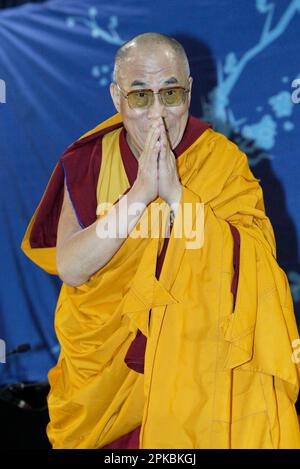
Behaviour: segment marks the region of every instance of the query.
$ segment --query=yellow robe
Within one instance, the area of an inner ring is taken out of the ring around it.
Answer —
[[[51,389],[48,399],[50,420],[47,431],[54,448],[100,448],[141,425],[140,448],[300,448],[300,430],[294,405],[299,391],[300,369],[293,356],[292,342],[299,337],[287,277],[277,263],[274,235],[270,222],[265,213],[262,190],[249,168],[246,155],[224,136],[208,128],[176,161],[183,190],[180,205],[204,203],[204,244],[195,250],[187,248],[188,237],[175,238],[174,233],[180,221],[180,209],[176,217],[159,280],[155,278],[156,259],[162,247],[163,237],[136,238],[128,237],[110,261],[84,284],[76,288],[63,284],[56,308],[55,328],[61,348],[58,364],[48,373]],[[119,130],[114,130],[104,137],[102,145],[103,159],[99,176],[97,194],[97,202],[113,202],[130,186],[124,170],[117,141]],[[124,363],[124,357],[139,328],[147,338],[144,374],[137,373]],[[24,237],[22,248],[31,259],[47,271],[55,274],[55,248],[30,248],[29,237],[37,209]],[[233,275],[233,242],[229,222],[238,229],[241,239],[239,281],[235,306],[230,288]],[[118,113],[94,129],[90,133],[120,121],[122,117]],[[149,215],[150,204],[136,227]]]

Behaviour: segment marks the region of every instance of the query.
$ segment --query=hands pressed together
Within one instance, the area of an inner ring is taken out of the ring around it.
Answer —
[[[157,122],[153,124],[148,133],[146,139],[144,149],[140,156],[138,161],[139,165],[136,183],[142,187],[147,203],[149,203],[159,196],[166,201],[169,205],[179,202],[181,195],[182,187],[177,172],[175,156],[170,146],[162,118],[160,118]]]

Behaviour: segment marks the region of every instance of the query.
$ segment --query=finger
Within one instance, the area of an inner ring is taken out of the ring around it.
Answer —
[[[151,136],[150,143],[149,142],[149,147],[151,147],[155,146],[156,143],[159,142],[160,134],[160,129],[159,127],[155,127]]]
[[[157,169],[159,151],[160,151],[159,133],[159,129],[156,129],[150,142],[147,151],[145,151],[144,159],[144,163],[143,163],[146,170],[152,170],[153,168]]]
[[[168,143],[166,133],[164,127],[161,127],[160,138],[160,158],[164,160],[167,158],[168,148]]]
[[[163,132],[162,137],[162,142],[163,148],[161,149],[160,156],[162,157],[161,160],[164,163],[167,170],[170,174],[176,171],[175,155],[173,153],[170,147],[166,132]]]
[[[156,128],[151,138],[147,152],[146,151],[147,156],[150,156],[150,158],[148,158],[148,160],[153,161],[154,157],[153,159],[154,154],[157,158],[160,147],[159,137],[160,133],[158,128]]]
[[[166,149],[166,155],[167,159],[171,162],[173,162],[174,158],[174,155],[172,151],[170,143],[168,134],[166,129],[164,126],[162,133],[162,140],[163,144]]]
[[[159,129],[154,127],[150,129],[147,135],[146,141],[145,144],[145,150],[148,151],[150,147],[153,147],[159,136]]]
[[[171,148],[172,148],[170,138],[169,131],[166,124],[165,118],[160,119],[162,120],[162,123],[165,131],[168,144],[170,147]]]
[[[141,162],[145,160],[149,160],[148,155],[152,153],[156,154],[157,153],[159,149],[159,145],[155,145],[158,141],[159,136],[159,132],[157,128],[153,128],[148,132],[147,136],[143,152],[142,152],[140,157],[139,160]]]

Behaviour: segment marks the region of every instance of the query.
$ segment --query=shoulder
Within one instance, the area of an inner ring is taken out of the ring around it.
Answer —
[[[199,138],[199,143],[206,146],[210,153],[221,154],[229,158],[238,159],[242,158],[243,160],[246,156],[245,153],[240,149],[236,143],[223,134],[217,131],[212,128],[209,128],[204,132],[202,142]]]
[[[93,132],[91,131],[68,146],[61,156],[60,161],[65,172],[75,171],[78,169],[81,173],[87,171],[91,167],[95,167],[96,172],[97,171],[101,162],[102,144],[102,140],[104,136],[109,134],[123,126],[122,122],[114,125],[107,127],[101,129]]]
[[[201,195],[203,201],[208,201],[219,195],[230,181],[240,176],[248,180],[254,179],[249,166],[246,154],[233,142],[227,136],[208,127],[197,140],[187,153],[185,159],[185,163],[186,169],[191,176],[189,184],[194,192],[198,190]]]
[[[67,147],[64,151],[60,158],[63,165],[71,162],[79,158],[81,159],[88,159],[91,155],[93,150],[98,143],[99,146],[100,131],[94,134],[83,139],[79,139],[74,142]]]
[[[237,168],[241,166],[248,166],[248,160],[247,156],[238,146],[238,145],[223,134],[210,127],[204,131],[191,147],[189,153],[193,154],[193,159],[199,169],[208,166],[216,174],[221,173],[223,177],[228,176]],[[190,158],[191,154],[187,157]]]

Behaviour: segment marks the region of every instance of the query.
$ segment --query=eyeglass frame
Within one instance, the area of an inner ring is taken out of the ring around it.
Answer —
[[[157,92],[155,92],[151,89],[141,89],[143,88],[129,91],[126,95],[126,91],[122,89],[116,81],[112,82],[116,85],[122,94],[124,98],[128,100],[129,93],[130,94],[136,92],[146,91],[150,91],[154,94],[152,95],[156,95],[158,94],[160,99],[160,103],[166,106],[167,107],[177,107],[175,106],[167,106],[162,102],[160,92],[165,90],[172,89],[183,89],[186,94],[190,92],[190,88],[186,88],[182,86],[175,86],[168,88],[162,88]],[[144,107],[144,109],[147,109],[153,105],[153,102],[150,106]],[[131,108],[134,109],[138,109],[138,107],[136,108]]]

